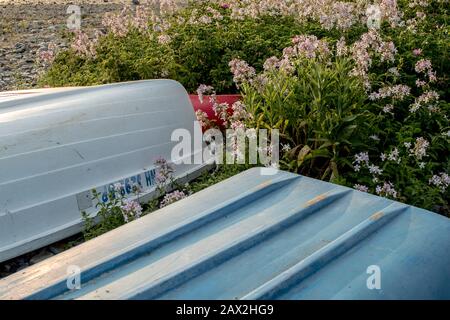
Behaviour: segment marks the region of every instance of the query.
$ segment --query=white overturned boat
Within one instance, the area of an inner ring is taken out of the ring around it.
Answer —
[[[127,184],[131,181],[142,185],[140,200],[147,201],[155,192],[155,158],[162,157],[170,161],[171,150],[176,143],[171,141],[171,135],[174,129],[183,128],[189,130],[193,135],[195,115],[186,91],[179,83],[169,80],[149,80],[92,87],[45,89],[0,93],[0,262],[30,251],[75,234],[81,230],[82,225],[81,212],[95,214],[96,209],[91,197],[91,191],[94,187],[101,192],[107,191],[110,185],[118,181]],[[198,175],[206,166],[201,164],[183,165],[176,166],[175,178],[187,180]],[[191,153],[201,152],[201,148]]]

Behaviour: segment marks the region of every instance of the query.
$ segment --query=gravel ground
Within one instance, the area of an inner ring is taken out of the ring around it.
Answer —
[[[29,88],[35,86],[38,75],[41,70],[36,61],[36,53],[40,48],[47,49],[48,44],[52,42],[62,49],[68,46],[65,36],[68,31],[66,23],[69,16],[66,12],[69,5],[73,4],[79,6],[81,10],[81,29],[88,32],[93,29],[101,28],[101,21],[104,13],[117,11],[121,9],[124,3],[131,4],[131,0],[79,0],[75,1],[47,0],[0,0],[0,91]]]

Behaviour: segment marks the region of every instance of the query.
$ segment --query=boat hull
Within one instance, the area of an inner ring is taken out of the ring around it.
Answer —
[[[155,195],[155,160],[160,156],[170,161],[172,149],[177,142],[171,140],[172,131],[180,128],[188,130],[193,136],[195,115],[187,93],[179,83],[171,80],[149,80],[92,87],[44,90],[4,93],[0,97],[0,262],[17,256],[80,232],[82,225],[81,212],[96,215],[95,203],[92,199],[91,191],[94,187],[101,193],[107,193],[112,183],[119,182],[124,184],[139,183],[142,189],[139,199],[145,202]],[[203,164],[182,164],[175,166],[175,178],[189,180],[207,167]],[[201,152],[201,148],[191,152],[188,156]],[[127,197],[132,198],[136,196],[127,190]]]
[[[431,212],[370,194],[283,171],[268,176],[266,168],[252,168],[139,219],[0,280],[0,299],[90,299],[237,300],[274,300],[339,299],[348,300],[433,299],[450,299],[450,275],[448,268],[450,261],[450,219]],[[73,283],[78,276],[79,290],[73,290]]]

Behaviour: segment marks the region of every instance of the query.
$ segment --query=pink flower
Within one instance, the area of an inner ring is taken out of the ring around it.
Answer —
[[[232,115],[232,119],[236,121],[239,120],[245,120],[251,118],[252,116],[251,114],[247,112],[247,109],[245,105],[242,101],[237,101],[233,103],[232,107],[231,107],[233,112]]]
[[[394,108],[394,106],[392,104],[388,104],[383,107],[383,112],[388,113],[392,113],[392,111]]]
[[[236,84],[239,85],[246,82],[251,82],[251,81],[256,74],[255,69],[252,67],[248,65],[248,63],[242,60],[238,59],[234,59],[229,62],[230,69],[233,74],[233,79]]]
[[[417,48],[412,51],[413,55],[418,56],[420,56],[422,53],[422,49],[418,48]]]
[[[142,209],[141,205],[137,202],[132,200],[126,199],[124,204],[121,206],[122,214],[126,223],[127,222],[134,220],[138,218],[142,215]]]
[[[136,10],[135,15],[132,19],[131,24],[136,28],[143,32],[147,30],[148,30],[149,16],[148,11],[146,7],[141,5],[141,6],[136,7]]]
[[[223,121],[226,122],[228,119],[228,114],[229,104],[225,102],[226,103],[214,103],[213,105],[213,109],[216,117],[217,117]]]
[[[175,171],[171,164],[167,162],[167,160],[161,157],[158,157],[154,163],[157,167],[156,178],[155,176],[156,183],[160,186],[164,185],[166,182],[171,180],[172,176]]]
[[[129,30],[130,21],[129,12],[128,13],[129,7],[124,7],[122,11],[118,14],[110,13],[105,14],[102,22],[103,26],[113,33],[115,36],[122,37],[126,36]]]
[[[278,68],[279,64],[279,60],[277,57],[273,56],[273,57],[268,58],[264,63],[263,67],[265,71],[272,71]]]
[[[209,121],[207,113],[201,110],[197,110],[195,114],[196,114],[197,121],[199,122],[202,128],[204,128],[208,127],[209,123]]]
[[[418,87],[422,87],[426,85],[426,82],[422,80],[418,79],[416,81],[416,86]]]
[[[166,194],[160,204],[160,208],[162,208],[167,206],[177,201],[187,197],[187,196],[183,191],[179,191],[177,190],[170,193]]]
[[[371,164],[373,165],[368,165],[369,172],[374,175],[378,175],[382,174],[383,170],[379,168],[380,167],[375,165]]]
[[[197,94],[199,98],[200,103],[203,103],[203,96],[206,94],[214,93],[214,89],[212,86],[204,85],[206,84],[202,84],[198,87],[197,92]]]
[[[430,104],[439,100],[439,94],[435,91],[426,91],[415,100],[414,104],[412,104],[410,108],[410,112],[413,113],[417,111],[421,106],[425,106]]]
[[[391,26],[391,27],[395,27],[399,26],[401,22],[401,18],[402,14],[399,9],[397,4],[397,0],[381,0],[380,7],[382,13],[384,18],[388,20]]]
[[[299,35],[301,36],[296,36],[291,40],[294,45],[291,52],[284,52],[284,56],[288,58],[292,55],[293,57],[302,56],[309,58],[324,57],[328,56],[330,52],[328,46],[326,42],[318,39],[316,36],[310,35]]]
[[[341,37],[339,41],[336,44],[336,55],[339,56],[344,56],[346,55],[348,51],[348,47],[346,45],[345,38],[343,37]]]
[[[429,148],[429,143],[426,139],[422,137],[417,137],[414,145],[413,148],[409,149],[410,155],[415,156],[417,160],[422,160],[422,158],[427,156],[427,153],[426,153],[428,146]]]
[[[113,187],[114,191],[120,193],[123,189],[124,187],[122,183],[118,182],[114,184]]]
[[[432,185],[433,185],[439,188],[441,192],[445,192],[445,191],[450,185],[450,177],[447,173],[443,173],[443,172],[438,175],[433,175],[432,178],[429,179],[429,184]]]
[[[364,185],[356,184],[352,187],[355,189],[362,192],[368,192],[368,187]]]
[[[47,65],[51,64],[54,60],[56,55],[57,46],[52,42],[50,42],[47,47],[47,51],[42,49],[37,52],[38,57],[38,61],[42,62],[43,64]]]
[[[171,37],[168,35],[162,34],[157,37],[159,43],[165,45],[169,44],[171,41]]]
[[[95,57],[96,53],[95,47],[97,39],[97,38],[93,40],[90,40],[86,33],[85,33],[81,31],[76,31],[74,41],[71,46],[75,53],[81,56],[85,56],[91,58]]]
[[[381,55],[381,60],[394,62],[397,50],[393,42],[384,42],[378,32],[372,28],[366,33],[362,35],[360,39],[353,44],[351,48],[352,57],[356,64],[355,68],[352,70],[351,75],[360,77],[363,81],[366,88],[369,89],[370,85],[368,74],[369,69],[372,63],[372,57],[374,53]]]
[[[392,85],[394,86],[389,86],[383,87],[378,90],[378,92],[374,92],[369,95],[369,99],[372,100],[378,100],[386,98],[390,98],[390,97],[397,100],[403,100],[406,96],[410,95],[411,88],[406,85]]]
[[[369,161],[369,157],[368,152],[361,152],[355,155],[355,161],[357,164],[364,163],[368,165]]]
[[[417,61],[415,65],[415,70],[417,73],[421,73],[428,70],[432,70],[430,69],[432,68],[431,61],[427,59],[422,59],[418,61]]]
[[[376,193],[381,196],[387,197],[390,196],[394,198],[397,198],[397,192],[394,187],[394,185],[390,182],[383,182],[385,183],[381,186],[377,186],[376,189]]]

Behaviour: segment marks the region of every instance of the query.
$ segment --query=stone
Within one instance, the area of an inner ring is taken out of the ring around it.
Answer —
[[[64,246],[66,245],[62,243],[58,243],[53,245],[52,245],[49,247],[48,248],[49,251],[55,255],[60,253],[64,251]]]
[[[10,264],[6,264],[3,266],[3,270],[6,272],[10,272],[11,268],[12,269]]]
[[[33,256],[30,260],[30,265],[32,265],[40,262],[53,256],[53,253],[45,249],[43,249],[37,254]]]
[[[25,264],[21,266],[14,272],[18,272],[28,267],[30,265],[25,265]]]
[[[15,52],[18,53],[22,53],[26,51],[26,45],[22,43],[18,42],[20,43],[16,43],[15,48]]]

